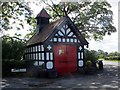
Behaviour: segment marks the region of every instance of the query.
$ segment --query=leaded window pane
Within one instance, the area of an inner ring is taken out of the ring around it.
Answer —
[[[62,41],[65,42],[65,38],[63,38]]]
[[[83,52],[81,52],[81,59],[83,59]]]
[[[44,48],[42,44],[41,47],[41,51],[44,51]]]
[[[39,53],[39,60],[41,60],[41,53]]]
[[[69,42],[69,39],[67,39],[67,42]]]
[[[83,63],[84,65],[83,60],[79,60],[78,62],[78,66],[81,67],[83,67]]]
[[[58,42],[61,42],[61,38],[58,38]]]
[[[53,62],[49,62],[51,61],[47,62],[46,66],[48,70],[49,69],[52,69],[53,67]]]
[[[69,39],[71,40],[72,43],[73,41],[73,39]]]
[[[61,31],[64,35],[65,34],[65,30],[62,28],[61,27]]]
[[[57,42],[57,38],[54,38],[54,42]]]
[[[42,53],[42,60],[44,60],[44,53]]]
[[[73,34],[73,32],[71,32],[71,34],[70,32],[68,36],[70,36],[70,38]]]
[[[53,53],[50,53],[50,60],[53,60]]]
[[[64,36],[62,32],[60,31],[57,33],[61,36]]]
[[[49,60],[49,53],[46,53],[46,60]]]
[[[77,42],[77,39],[75,39],[74,42]]]
[[[34,64],[36,66],[38,66],[38,61],[35,61]]]
[[[78,59],[80,59],[80,52],[78,52]]]
[[[71,31],[69,27],[66,32],[67,35],[70,31]]]
[[[38,60],[38,53],[36,53],[36,60]]]

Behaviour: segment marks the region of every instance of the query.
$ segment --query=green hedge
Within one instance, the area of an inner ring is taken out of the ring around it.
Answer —
[[[2,63],[2,76],[5,77],[9,76],[13,76],[14,73],[11,72],[11,69],[15,68],[18,69],[22,68],[26,68],[26,64],[25,61],[21,60],[22,61],[12,60],[3,60]]]
[[[120,60],[120,56],[113,56],[109,57],[106,57],[103,59],[108,60]]]

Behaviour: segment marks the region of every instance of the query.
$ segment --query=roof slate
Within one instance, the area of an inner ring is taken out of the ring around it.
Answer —
[[[60,19],[45,26],[40,33],[33,35],[33,37],[29,39],[28,43],[26,44],[29,45],[36,44],[37,43],[41,43],[45,41],[52,33],[56,27],[60,25],[65,19],[65,17],[64,17]]]
[[[43,17],[47,18],[51,18],[49,14],[48,14],[44,8],[43,8],[40,12],[36,17],[36,18]]]

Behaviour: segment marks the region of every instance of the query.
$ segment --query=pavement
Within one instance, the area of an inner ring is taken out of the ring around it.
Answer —
[[[3,90],[6,89],[10,90],[12,87],[12,90],[16,90],[15,88],[19,89],[26,88],[47,88],[45,89],[50,88],[48,89],[53,88],[58,88],[62,89],[63,88],[67,88],[67,90],[70,90],[76,88],[96,88],[94,89],[103,88],[112,88],[111,90],[115,89],[118,90],[119,86],[120,86],[119,81],[120,83],[120,78],[118,78],[118,76],[120,73],[118,72],[120,69],[118,62],[112,62],[112,63],[109,61],[103,61],[104,65],[104,70],[100,71],[95,74],[90,75],[82,74],[74,73],[76,74],[69,74],[69,75],[56,78],[29,78],[23,77],[15,78],[11,77],[13,78],[3,78],[1,82],[0,82],[2,85]]]

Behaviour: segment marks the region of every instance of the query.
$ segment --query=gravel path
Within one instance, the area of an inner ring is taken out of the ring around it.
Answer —
[[[1,84],[2,82],[2,87],[5,88],[29,88],[33,87],[34,89],[34,87],[41,88],[70,88],[68,89],[75,88],[118,88],[119,84],[120,78],[118,78],[118,69],[120,69],[120,68],[117,63],[118,62],[113,63],[107,62],[103,62],[104,64],[104,69],[103,71],[99,71],[98,73],[90,75],[86,75],[75,73],[77,74],[71,74],[67,76],[56,78],[52,79],[54,78],[49,79],[43,78],[3,78]]]

